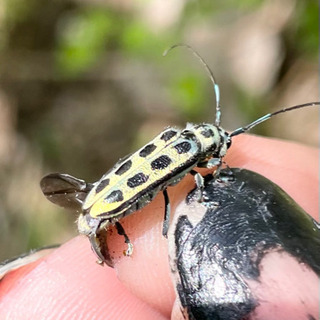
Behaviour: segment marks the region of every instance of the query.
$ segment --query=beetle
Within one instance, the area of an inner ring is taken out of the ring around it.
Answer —
[[[121,159],[106,173],[97,182],[90,184],[69,175],[57,173],[50,174],[42,178],[40,185],[43,193],[51,202],[66,207],[75,207],[80,213],[78,220],[78,229],[80,233],[86,235],[90,240],[91,246],[101,264],[113,265],[108,250],[106,242],[106,230],[109,225],[115,225],[119,234],[123,235],[128,247],[125,254],[132,255],[133,247],[119,220],[124,217],[142,208],[152,201],[159,192],[163,193],[165,205],[164,219],[162,234],[167,237],[170,217],[170,203],[166,187],[175,185],[187,174],[193,174],[199,193],[199,202],[202,198],[201,191],[203,187],[203,177],[193,168],[200,167],[210,168],[217,167],[215,175],[218,175],[222,164],[222,160],[231,144],[232,138],[247,131],[278,114],[297,109],[319,105],[320,102],[312,102],[282,109],[264,116],[247,125],[229,133],[220,126],[221,113],[220,108],[220,92],[211,70],[197,52],[187,45],[174,45],[165,54],[175,47],[184,46],[191,50],[200,60],[208,72],[215,91],[216,101],[216,115],[215,124],[206,123],[198,124],[192,124],[188,123],[185,129],[180,129],[168,127],[147,144],[132,154]]]

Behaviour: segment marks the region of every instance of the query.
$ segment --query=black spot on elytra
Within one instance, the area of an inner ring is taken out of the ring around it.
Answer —
[[[165,155],[163,155],[151,162],[151,166],[152,170],[159,170],[164,169],[169,166],[172,162],[172,161],[169,156]]]
[[[169,140],[177,134],[177,132],[173,130],[169,130],[171,131],[168,131],[164,133],[163,134],[160,138],[162,140],[167,141]]]
[[[121,175],[128,171],[131,167],[132,166],[132,162],[133,161],[129,160],[127,161],[120,166],[115,172],[116,175]]]
[[[157,148],[156,145],[152,144],[150,144],[146,146],[139,152],[139,156],[142,157],[146,157],[150,154]]]
[[[109,186],[110,179],[105,179],[103,180],[102,180],[96,188],[96,193],[98,193],[104,189],[108,184]]]
[[[138,186],[143,184],[148,181],[149,177],[150,176],[147,176],[141,172],[140,172],[127,180],[127,183],[128,187],[133,188],[137,187]]]
[[[121,190],[116,190],[112,192],[104,199],[104,200],[109,203],[111,203],[123,201],[123,194]]]
[[[214,133],[212,129],[203,129],[205,130],[201,131],[201,133],[205,138],[209,138],[214,136]]]
[[[175,150],[176,149],[179,154],[187,153],[191,148],[191,144],[190,143],[185,141],[186,142],[182,142],[174,146]]]

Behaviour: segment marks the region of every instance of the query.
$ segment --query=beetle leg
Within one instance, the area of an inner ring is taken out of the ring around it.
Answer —
[[[204,186],[204,180],[201,174],[198,172],[194,170],[192,170],[191,169],[190,174],[194,177],[197,189],[199,193],[198,199],[198,202],[202,202],[203,200],[203,194],[202,194]]]
[[[168,228],[169,228],[170,216],[170,202],[168,194],[166,188],[165,190],[164,188],[163,193],[165,204],[165,211],[163,224],[162,235],[167,238]]]
[[[109,249],[108,249],[106,236],[107,234],[105,230],[103,230],[98,233],[97,234],[93,233],[88,236],[91,244],[91,248],[98,258],[97,264],[103,265],[103,263],[105,263],[110,267],[114,268],[113,262],[109,253]]]
[[[220,172],[222,168],[222,164],[226,165],[226,166],[229,170],[229,174],[231,179],[233,175],[231,170],[224,160],[223,162],[221,158],[212,158],[207,161],[201,162],[197,164],[198,167],[205,168],[212,168],[216,166],[218,168],[214,171],[213,176],[219,179],[220,177]],[[226,176],[225,173],[224,176]]]
[[[197,167],[204,168],[208,168],[208,169],[212,168],[216,166],[220,167],[221,165],[221,159],[219,158],[212,158],[206,161],[200,162],[197,165]]]
[[[126,243],[128,247],[126,251],[124,251],[124,253],[127,257],[128,256],[132,255],[133,251],[133,246],[129,238],[125,232],[124,228],[122,226],[118,221],[117,223],[116,221],[115,226],[117,230],[118,234],[124,236],[125,240],[125,244]]]
[[[234,175],[231,169],[225,161],[223,161],[223,163],[226,167],[224,169],[222,173],[220,168],[223,166],[218,167],[218,168],[214,175],[220,180],[223,181],[233,181],[234,179]]]
[[[234,175],[231,169],[225,161],[222,161],[220,165],[217,168],[213,174],[213,175],[217,180],[224,181],[230,181],[234,179]],[[225,167],[223,172],[221,175],[222,165],[222,164],[226,166]]]

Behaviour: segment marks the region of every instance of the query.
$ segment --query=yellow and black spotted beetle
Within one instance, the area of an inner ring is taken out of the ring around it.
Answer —
[[[219,174],[222,160],[231,144],[232,137],[247,131],[278,114],[297,109],[319,105],[320,102],[311,102],[282,109],[273,113],[267,114],[246,126],[237,129],[229,133],[219,126],[221,118],[219,88],[210,69],[200,56],[191,47],[184,45],[175,45],[166,52],[178,46],[184,46],[191,50],[198,57],[205,67],[213,84],[216,98],[216,115],[215,124],[206,123],[198,124],[187,124],[186,128],[182,130],[171,127],[167,128],[146,145],[134,153],[118,161],[115,166],[105,173],[99,181],[91,184],[66,174],[56,173],[49,174],[42,178],[40,185],[44,194],[51,202],[67,208],[74,208],[80,212],[78,220],[78,229],[80,233],[88,236],[93,250],[99,259],[99,263],[113,266],[112,260],[109,254],[106,238],[106,231],[109,225],[115,225],[119,234],[123,235],[128,246],[126,254],[131,255],[133,248],[129,239],[118,220],[146,206],[160,191],[164,194],[165,210],[163,228],[163,235],[167,236],[170,214],[170,203],[166,188],[178,183],[185,175],[190,174],[194,176],[197,187],[200,192],[203,187],[203,177],[193,169],[197,167],[213,168],[217,165],[218,169],[215,174]],[[201,193],[198,200],[201,201]]]

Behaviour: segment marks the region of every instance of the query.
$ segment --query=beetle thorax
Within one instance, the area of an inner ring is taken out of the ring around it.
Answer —
[[[230,138],[228,133],[223,129],[212,124],[208,124],[204,123],[205,124],[196,125],[188,124],[185,130],[183,130],[182,134],[192,134],[197,141],[199,145],[199,150],[203,158],[204,157],[213,157],[220,158],[224,157],[229,146],[230,142]]]

